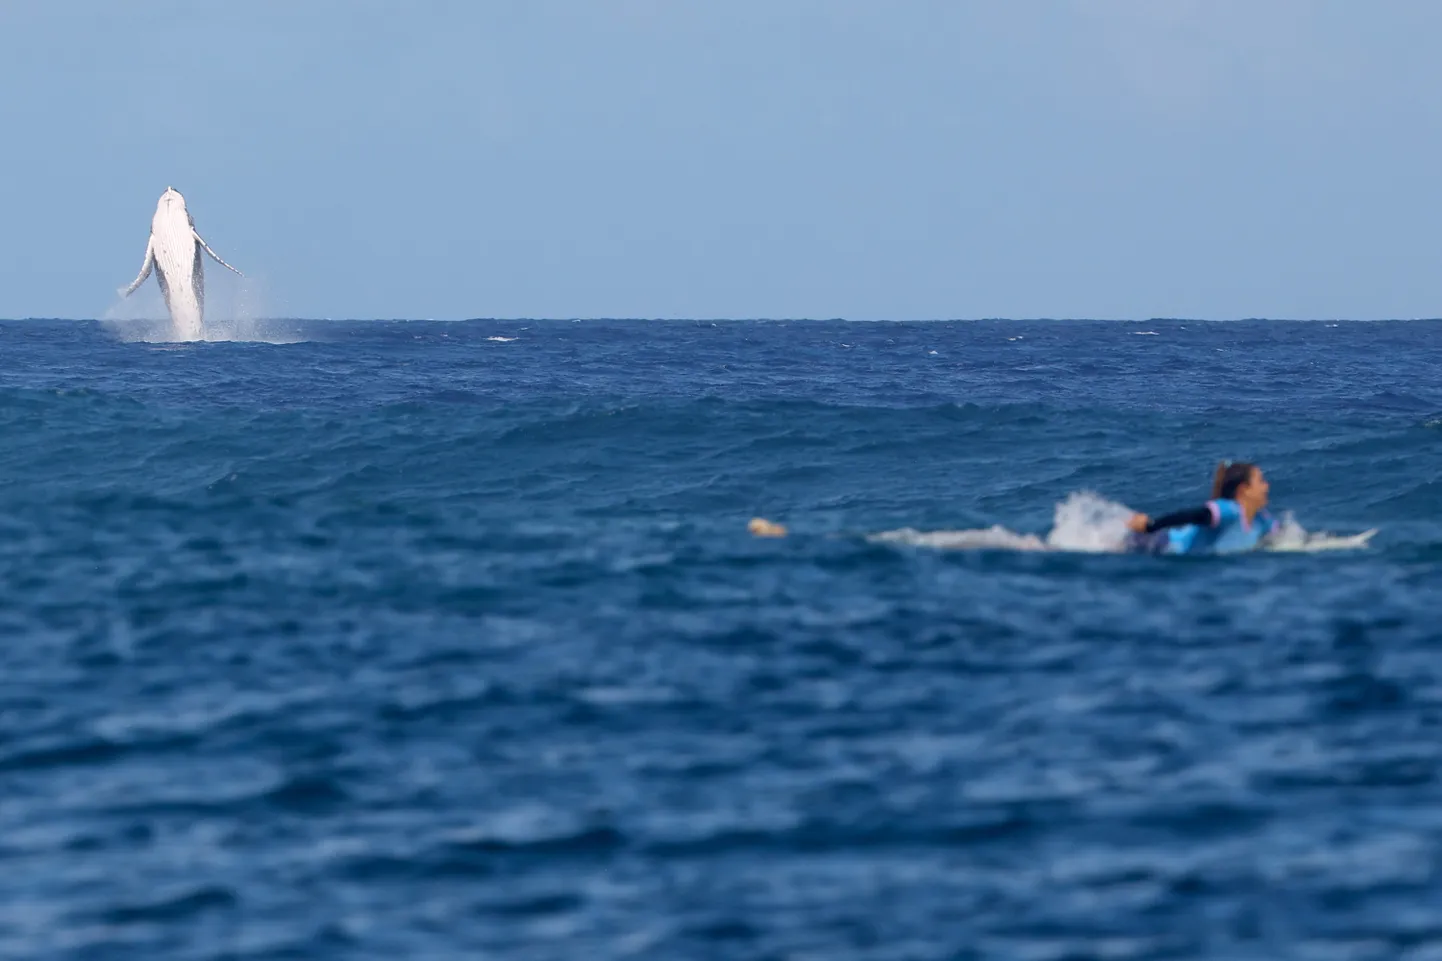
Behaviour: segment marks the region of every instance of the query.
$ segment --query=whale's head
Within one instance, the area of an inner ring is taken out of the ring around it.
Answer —
[[[161,234],[178,230],[183,236],[187,223],[193,230],[193,218],[186,205],[184,197],[172,187],[168,187],[158,200],[152,223],[152,234]]]

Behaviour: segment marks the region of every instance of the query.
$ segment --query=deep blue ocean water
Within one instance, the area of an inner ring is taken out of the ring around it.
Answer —
[[[1442,959],[1442,323],[474,322],[275,323],[276,343],[135,344],[99,323],[3,322],[0,338],[0,957],[60,959],[855,959]],[[945,550],[871,539],[877,531],[990,528],[1046,535],[1057,504],[1083,490],[1153,513],[1201,503],[1218,458],[1256,459],[1270,475],[1274,503],[1311,531],[1380,531],[1364,550],[1176,559],[1068,552]],[[789,525],[787,539],[750,538],[745,523],[758,514]]]

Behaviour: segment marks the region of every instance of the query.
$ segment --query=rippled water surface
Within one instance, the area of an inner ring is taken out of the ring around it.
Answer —
[[[813,959],[1442,958],[1442,323],[476,322],[276,324],[275,343],[134,344],[96,323],[4,322],[0,334],[0,957],[60,959],[464,958]],[[868,536],[899,528],[1047,533],[1057,504],[1084,490],[1152,513],[1199,503],[1221,457],[1259,460],[1271,478],[1274,504],[1314,532],[1379,531],[1365,550],[1183,559],[917,546]],[[793,536],[775,541],[746,535],[755,514],[788,524]]]

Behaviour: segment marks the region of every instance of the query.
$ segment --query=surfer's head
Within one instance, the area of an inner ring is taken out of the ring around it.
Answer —
[[[1244,462],[1224,462],[1219,464],[1215,473],[1212,494],[1213,499],[1229,499],[1253,510],[1258,510],[1267,504],[1269,485],[1261,470],[1255,464]]]

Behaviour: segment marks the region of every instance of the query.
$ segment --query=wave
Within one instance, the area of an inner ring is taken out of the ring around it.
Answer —
[[[1085,553],[1123,553],[1127,534],[1126,521],[1135,513],[1132,509],[1088,491],[1074,492],[1055,507],[1053,525],[1046,535],[1016,532],[999,525],[981,529],[922,531],[907,527],[868,535],[873,542],[952,550],[988,550]],[[1277,532],[1264,542],[1262,549],[1267,551],[1308,553],[1358,549],[1366,546],[1377,531],[1373,529],[1353,535],[1337,535],[1326,532],[1308,532],[1290,512],[1282,514]]]

